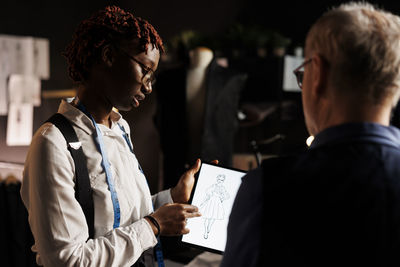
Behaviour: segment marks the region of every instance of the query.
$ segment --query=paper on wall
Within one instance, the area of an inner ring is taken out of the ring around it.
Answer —
[[[34,45],[33,49],[34,62],[33,60],[34,66],[33,65],[34,71],[34,75],[42,79],[46,80],[50,78],[50,71],[49,64],[50,66],[49,60],[50,62],[49,55],[49,43],[48,39],[40,38],[34,38]]]
[[[16,38],[11,36],[5,35],[0,35],[0,115],[7,115],[8,111],[8,105],[7,84],[7,80],[8,76],[11,72],[12,67],[13,68],[12,64],[13,64],[11,59],[12,55],[10,51],[12,46],[16,44]]]
[[[10,103],[16,103],[14,104],[23,103],[30,103],[36,106],[40,106],[41,100],[41,83],[39,78],[35,76],[29,75],[12,74],[9,79],[8,86],[9,99]]]
[[[49,64],[49,39],[20,36],[4,35],[0,35],[0,115],[7,115],[8,111],[8,105],[9,97],[13,99],[17,96],[17,98],[22,98],[21,103],[33,103],[35,106],[40,105],[40,80],[34,80],[31,78],[26,78],[24,83],[19,82],[15,84],[12,80],[10,85],[10,75],[16,74],[32,76],[36,76],[40,79],[49,79],[50,75]],[[25,88],[24,84],[30,84],[28,90],[15,90],[15,86],[18,89]],[[15,91],[19,91],[15,94],[13,92]]]
[[[20,37],[20,38],[17,42],[15,48],[14,46],[15,52],[15,69],[10,71],[12,72],[11,73],[30,75],[34,75],[34,58],[33,54],[34,48],[34,42],[32,37]]]
[[[49,79],[50,75],[49,64],[49,39],[20,36],[4,35],[0,35],[0,72],[7,75],[12,74],[18,74],[35,75],[43,79]]]
[[[0,72],[0,115],[7,115],[8,110],[7,93],[7,79],[5,75],[2,75],[4,74]]]
[[[6,142],[8,146],[29,146],[32,138],[33,114],[33,105],[29,103],[15,104],[17,103],[10,103],[9,108],[8,118],[7,125],[7,133]]]
[[[34,37],[27,37],[4,35],[0,35],[1,44],[0,49],[0,55],[1,65],[5,66],[5,72],[7,75],[12,74],[19,74],[34,75]]]
[[[12,61],[11,59],[12,55],[11,50],[10,52],[12,46],[15,45],[16,41],[17,38],[9,36],[0,35],[0,74],[6,77],[11,73],[12,65]]]
[[[293,72],[293,70],[297,67],[302,64],[304,58],[295,56],[285,55],[284,60],[283,81],[283,91],[294,92],[299,92],[301,91],[299,87],[295,76]]]

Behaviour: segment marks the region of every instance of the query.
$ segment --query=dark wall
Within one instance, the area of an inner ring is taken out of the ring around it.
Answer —
[[[60,54],[71,39],[73,31],[81,20],[89,16],[95,11],[111,4],[116,4],[138,16],[142,17],[150,21],[156,28],[161,36],[165,39],[185,29],[193,29],[207,33],[214,33],[222,30],[236,18],[239,11],[245,1],[236,1],[224,0],[214,1],[210,0],[200,1],[185,1],[181,0],[167,1],[139,1],[135,0],[111,1],[100,0],[92,1],[82,1],[75,0],[63,1],[20,1],[3,0],[0,10],[0,34],[24,35],[48,38],[50,42],[51,78],[47,81],[43,81],[42,85],[44,90],[62,89],[69,88],[73,85],[67,76],[65,59]]]
[[[42,82],[43,89],[48,90],[70,88],[72,84],[66,73],[66,63],[61,53],[66,45],[70,40],[73,32],[79,22],[94,12],[108,4],[116,4],[131,11],[136,15],[147,19],[156,27],[163,38],[167,39],[185,29],[192,29],[209,34],[222,32],[234,22],[251,23],[257,23],[269,28],[276,29],[293,40],[293,43],[302,43],[307,30],[320,14],[332,6],[346,1],[338,1],[328,0],[303,2],[286,0],[272,1],[246,0],[214,0],[192,1],[183,0],[165,1],[161,0],[153,1],[124,0],[118,1],[95,0],[97,1],[85,1],[72,0],[68,1],[21,1],[3,0],[0,10],[0,34],[25,35],[48,38],[50,43],[51,76],[50,80]],[[400,14],[400,4],[394,1],[383,0],[372,2],[395,13]],[[260,8],[261,2],[267,6]]]
[[[294,44],[295,45],[303,43],[305,35],[310,27],[322,13],[333,7],[350,1],[336,0],[324,0],[298,1],[282,0],[270,1],[248,0],[238,15],[238,20],[245,23],[249,23],[251,22],[260,24],[270,28],[279,30],[283,34],[291,38]],[[370,0],[372,1],[367,1],[379,7],[392,12],[400,16],[400,3],[396,1],[384,0]],[[260,7],[261,3],[266,4],[265,8]]]

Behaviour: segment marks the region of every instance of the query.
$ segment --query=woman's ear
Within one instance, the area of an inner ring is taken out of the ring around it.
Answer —
[[[111,67],[114,61],[114,57],[113,50],[111,46],[112,45],[105,45],[102,49],[102,51],[101,58],[103,62],[104,62],[106,66]]]

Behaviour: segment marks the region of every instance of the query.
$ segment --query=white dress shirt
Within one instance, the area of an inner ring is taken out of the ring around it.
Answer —
[[[121,124],[130,136],[130,130],[129,126],[119,113],[111,112],[112,125],[111,129],[99,123],[106,151],[110,163],[112,176],[120,205],[120,227],[113,229],[114,215],[113,205],[104,170],[101,163],[102,157],[96,146],[93,136],[95,129],[93,124],[89,117],[70,104],[63,100],[60,105],[58,112],[67,117],[72,123],[87,159],[87,163],[91,186],[93,190],[94,212],[94,239],[88,240],[88,228],[84,214],[79,203],[75,198],[75,179],[74,162],[67,148],[67,144],[63,136],[56,126],[50,123],[46,123],[39,128],[34,136],[26,159],[21,190],[21,196],[29,214],[29,222],[35,241],[32,250],[37,253],[37,264],[47,266],[131,266],[138,259],[142,252],[156,245],[157,241],[150,225],[143,217],[153,212],[153,203],[155,208],[167,203],[173,203],[169,190],[163,191],[152,197],[145,177],[139,168],[139,162],[128,146],[117,123]]]

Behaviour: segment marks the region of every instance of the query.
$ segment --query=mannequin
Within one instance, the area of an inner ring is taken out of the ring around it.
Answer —
[[[201,144],[204,125],[204,117],[206,98],[206,79],[208,67],[214,56],[212,50],[206,47],[197,47],[189,51],[189,59],[190,61],[186,76],[186,109],[188,133],[188,144],[186,158],[188,162],[192,162],[201,154]]]
[[[218,65],[212,49],[202,46],[197,46],[188,52],[188,61],[184,65],[164,70],[158,74],[155,89],[157,97],[157,111],[155,117],[155,122],[159,132],[160,142],[163,159],[162,175],[163,179],[163,187],[167,188],[170,184],[176,184],[175,180],[180,178],[180,170],[185,170],[198,156],[204,161],[219,160],[221,165],[230,166],[232,162],[233,146],[233,139],[237,124],[237,117],[238,103],[240,92],[244,87],[247,75],[238,71]],[[203,251],[186,247],[180,243],[180,239],[172,237],[161,237],[165,257],[180,262],[187,263]]]
[[[164,188],[175,182],[179,178],[181,170],[185,170],[198,157],[205,161],[218,159],[221,165],[231,166],[233,151],[233,138],[238,125],[237,114],[240,92],[244,87],[248,75],[234,69],[220,66],[217,62],[215,55],[209,47],[197,46],[188,51],[188,60],[185,64],[164,70],[158,73],[155,91],[157,98],[157,108],[155,116],[156,127],[158,128],[163,159],[163,183]]]

